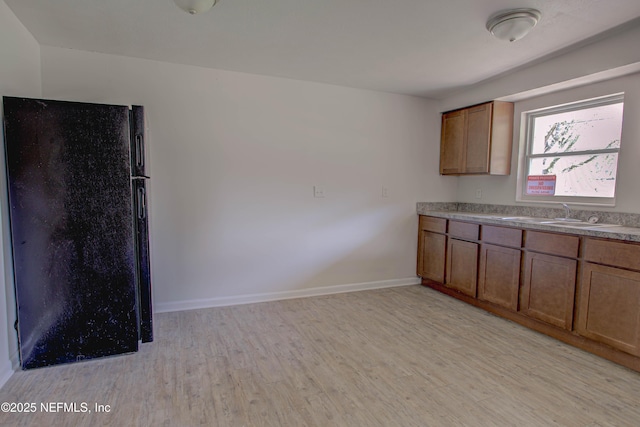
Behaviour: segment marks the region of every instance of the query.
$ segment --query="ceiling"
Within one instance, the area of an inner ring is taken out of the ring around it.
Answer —
[[[221,0],[207,13],[192,16],[181,10],[170,0],[4,0],[41,45],[92,51],[227,70],[327,83],[351,87],[438,98],[549,55],[640,17],[640,1],[635,0],[342,0]],[[492,37],[484,27],[488,17],[502,9],[532,7],[542,11],[542,19],[528,36],[514,43],[503,42]]]

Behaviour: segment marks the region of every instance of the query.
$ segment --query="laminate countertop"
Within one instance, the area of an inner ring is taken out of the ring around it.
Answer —
[[[633,214],[613,214],[604,212],[582,211],[572,212],[576,217],[571,217],[574,221],[563,221],[564,215],[564,210],[554,209],[513,207],[500,205],[478,205],[451,203],[417,203],[417,214],[441,218],[501,226],[517,227],[523,229],[536,230],[636,242],[640,242],[640,226],[634,225],[640,215]],[[598,217],[598,223],[589,223],[588,217]],[[495,211],[491,212],[491,207],[495,207]]]

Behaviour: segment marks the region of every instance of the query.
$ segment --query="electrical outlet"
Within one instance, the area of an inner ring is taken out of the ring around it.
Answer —
[[[476,189],[476,193],[475,195],[476,199],[481,199],[482,197],[482,190],[480,189]]]
[[[389,197],[389,191],[388,187],[384,186],[382,186],[382,197],[385,198]]]
[[[325,196],[325,191],[323,186],[315,186],[313,187],[314,191],[314,197],[317,198],[324,198]]]

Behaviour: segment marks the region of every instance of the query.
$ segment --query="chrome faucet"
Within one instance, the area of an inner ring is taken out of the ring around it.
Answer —
[[[563,208],[564,206],[565,212],[565,219],[569,219],[570,215],[570,210],[569,206],[565,203],[562,203]]]

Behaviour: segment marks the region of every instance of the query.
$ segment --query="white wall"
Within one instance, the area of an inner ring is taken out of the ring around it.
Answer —
[[[512,161],[512,172],[510,176],[479,176],[458,178],[457,202],[515,205],[517,172],[520,140],[520,112],[625,91],[625,104],[621,154],[619,162],[616,202],[615,208],[594,208],[600,210],[634,213],[640,213],[640,199],[637,195],[637,184],[640,180],[640,170],[637,166],[637,160],[640,156],[640,125],[637,119],[640,115],[640,76],[637,72],[640,67],[640,51],[637,47],[640,36],[640,26],[636,20],[633,25],[624,28],[590,44],[531,66],[477,85],[441,101],[439,110],[444,111],[493,99],[515,100],[514,143]],[[476,199],[476,189],[482,190],[482,199]]]
[[[453,201],[456,182],[438,176],[439,118],[435,102],[418,98],[312,83],[42,46],[43,96],[49,98],[145,105],[150,131],[151,217],[152,269],[156,309],[166,310],[267,298],[264,294],[288,295],[340,285],[358,284],[368,286],[415,282],[416,201]],[[313,185],[324,185],[326,198],[313,198]],[[382,185],[389,187],[389,198],[381,198]]]
[[[40,96],[41,92],[40,67],[40,49],[38,43],[19,21],[3,0],[0,0],[0,96]],[[11,357],[17,357],[17,341],[15,331],[13,327],[15,319],[15,295],[13,289],[12,268],[7,211],[8,206],[5,173],[0,173],[0,202],[1,210],[0,219],[2,225],[0,239],[2,243],[0,247],[0,388],[12,374],[12,368]],[[0,149],[0,164],[4,165],[4,149]],[[0,103],[0,113],[2,108]]]

